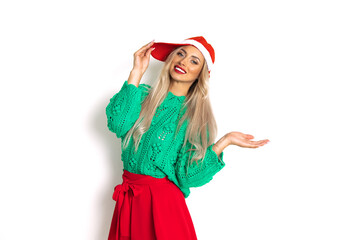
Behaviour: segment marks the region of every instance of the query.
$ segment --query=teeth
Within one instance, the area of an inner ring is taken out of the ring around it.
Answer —
[[[177,67],[175,67],[177,70],[183,73],[185,73],[185,71]]]

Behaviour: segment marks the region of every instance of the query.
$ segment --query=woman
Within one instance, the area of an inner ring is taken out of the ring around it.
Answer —
[[[124,166],[123,183],[115,187],[113,198],[116,202],[115,209],[110,229],[109,240],[132,239],[152,240],[197,239],[192,220],[184,199],[190,195],[190,187],[199,187],[209,182],[225,165],[223,158],[223,150],[230,145],[253,148],[265,145],[269,140],[252,141],[253,136],[239,132],[231,132],[226,134],[215,143],[217,128],[208,96],[208,88],[209,74],[215,59],[214,48],[202,37],[193,37],[185,40],[179,44],[169,43],[150,42],[138,50],[134,55],[133,68],[127,81],[125,81],[120,91],[112,97],[106,109],[109,129],[122,139],[122,159]],[[150,55],[165,63],[158,80],[153,87],[139,83],[149,64]]]

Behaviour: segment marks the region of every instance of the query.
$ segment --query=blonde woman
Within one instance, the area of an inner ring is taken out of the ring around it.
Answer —
[[[197,239],[195,229],[185,199],[189,196],[191,187],[199,187],[209,182],[225,165],[223,158],[223,150],[230,145],[236,145],[242,147],[256,148],[265,145],[269,140],[252,141],[253,136],[239,132],[231,132],[226,134],[214,143],[217,133],[217,127],[211,106],[208,93],[209,74],[215,60],[215,53],[213,47],[202,37],[195,37],[187,39],[180,43],[164,43],[152,41],[141,48],[134,54],[133,68],[127,81],[124,82],[120,91],[112,97],[106,109],[109,130],[115,133],[117,137],[122,139],[123,183],[115,187],[113,197],[116,203],[109,234],[109,240],[131,239],[154,240],[190,240]],[[159,60],[165,62],[158,80],[153,87],[139,83],[149,64],[150,55]]]

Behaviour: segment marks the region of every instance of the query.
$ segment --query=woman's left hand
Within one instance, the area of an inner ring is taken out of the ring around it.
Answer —
[[[250,148],[257,148],[266,144],[270,141],[267,139],[256,141],[254,141],[250,140],[254,138],[255,137],[249,134],[245,134],[240,132],[231,132],[226,134],[226,138],[230,146],[231,145],[236,145],[241,147]]]

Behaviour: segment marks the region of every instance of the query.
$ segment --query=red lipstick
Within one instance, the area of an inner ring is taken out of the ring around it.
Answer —
[[[183,74],[187,73],[186,72],[184,69],[177,65],[175,65],[174,69],[176,73]]]

